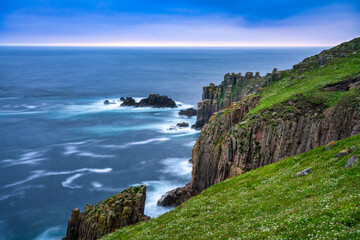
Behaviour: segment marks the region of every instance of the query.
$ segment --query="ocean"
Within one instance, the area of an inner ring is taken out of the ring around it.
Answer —
[[[190,182],[192,165],[187,161],[191,158],[192,148],[200,133],[190,128],[170,129],[179,122],[194,123],[196,119],[177,115],[179,110],[197,106],[202,94],[202,87],[211,83],[219,84],[227,72],[259,72],[263,75],[275,68],[281,70],[290,68],[304,58],[320,52],[322,48],[137,48],[35,47],[0,47],[0,215],[0,239],[60,239],[65,236],[67,224],[73,208],[84,210],[86,204],[96,204],[132,185],[147,184],[146,214],[154,218],[173,208],[157,207],[156,202],[165,192]],[[169,96],[181,105],[177,109],[133,108],[120,106],[120,97],[133,97],[137,99],[147,97],[151,92]],[[105,99],[110,100],[113,104],[103,105]]]

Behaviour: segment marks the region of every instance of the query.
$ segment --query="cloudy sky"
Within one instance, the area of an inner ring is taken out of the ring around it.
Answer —
[[[97,0],[0,0],[0,44],[24,45],[94,45],[117,46],[331,46],[350,39],[360,36],[360,0],[293,0],[289,1],[275,0],[268,1],[264,0],[210,0],[206,1],[198,0]]]

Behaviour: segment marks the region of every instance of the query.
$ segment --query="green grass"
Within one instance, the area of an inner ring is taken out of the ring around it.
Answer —
[[[356,54],[351,54],[348,58],[336,59],[329,64],[322,67],[316,67],[312,70],[308,70],[303,73],[293,70],[287,73],[285,72],[281,80],[273,83],[269,86],[265,87],[263,91],[260,94],[260,102],[258,106],[248,113],[248,116],[256,114],[261,110],[270,108],[275,105],[285,102],[299,95],[310,96],[317,96],[321,102],[323,102],[326,106],[330,107],[336,103],[345,93],[341,91],[332,92],[330,91],[323,91],[322,88],[328,84],[335,83],[360,74],[360,53],[358,50]]]
[[[114,233],[104,237],[105,240],[120,239],[360,239],[360,163],[349,169],[345,169],[344,166],[351,155],[360,154],[360,134],[339,142],[331,150],[326,150],[324,146],[316,148],[309,152],[274,163],[224,181],[209,188],[173,210],[155,219],[120,229]],[[334,158],[335,154],[346,147],[356,146],[357,150],[346,157],[338,159]],[[305,177],[295,177],[296,173],[309,167],[314,171]]]

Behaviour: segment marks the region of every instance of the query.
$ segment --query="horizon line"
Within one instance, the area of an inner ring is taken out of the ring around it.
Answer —
[[[5,47],[10,46],[17,47],[15,46],[24,47],[165,47],[163,48],[170,47],[220,47],[224,48],[239,47],[332,47],[338,44],[333,45],[307,44],[247,44],[249,43],[243,44],[238,44],[230,43],[232,44],[220,43],[202,43],[180,42],[167,43],[155,42],[126,42],[118,43],[113,43],[19,43],[0,43],[0,46]]]

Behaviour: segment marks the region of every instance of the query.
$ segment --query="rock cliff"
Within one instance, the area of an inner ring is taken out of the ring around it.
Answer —
[[[84,213],[77,208],[72,211],[71,217],[68,223],[67,234],[63,240],[96,240],[107,234],[112,232],[119,228],[149,219],[144,213],[146,194],[146,186],[131,187],[126,189],[120,193],[100,202],[95,206],[90,204],[86,205]]]
[[[203,88],[202,100],[198,103],[197,120],[195,124],[195,129],[201,129],[203,125],[207,123],[209,119],[214,113],[226,108],[228,108],[231,104],[233,102],[239,101],[247,95],[271,83],[271,82],[279,80],[281,77],[282,71],[279,71],[275,68],[272,73],[269,73],[262,77],[260,75],[257,71],[255,75],[251,72],[247,72],[244,77],[240,73],[236,74],[232,73],[233,74],[228,73],[224,76],[224,80],[216,87],[212,82],[210,85]]]
[[[253,77],[250,73],[243,77],[239,74],[225,75],[225,79],[218,87],[212,84],[208,87],[204,87],[203,99],[198,105],[198,111],[196,127],[201,128],[201,134],[193,149],[192,156],[193,165],[191,191],[188,192],[194,195],[219,182],[247,171],[305,152],[334,140],[341,140],[360,133],[360,37],[308,58],[296,65],[290,70],[280,71],[274,69],[273,73],[261,77],[257,74]],[[173,194],[167,194],[179,198],[170,200],[177,203],[184,197]],[[183,193],[187,188],[176,189],[175,193]]]
[[[265,110],[252,118],[248,119],[244,118],[249,111],[255,107],[258,101],[257,97],[234,105],[225,112],[219,113],[214,116],[210,123],[204,126],[200,136],[194,147],[193,156],[193,190],[199,192],[219,182],[242,173],[310,150],[316,147],[326,144],[330,141],[343,139],[360,133],[360,116],[359,112],[360,100],[348,99],[354,105],[348,106],[340,103],[328,109],[321,104],[316,104],[307,97],[298,96],[296,101],[292,100],[274,108]],[[356,94],[360,97],[360,89],[356,88]]]

